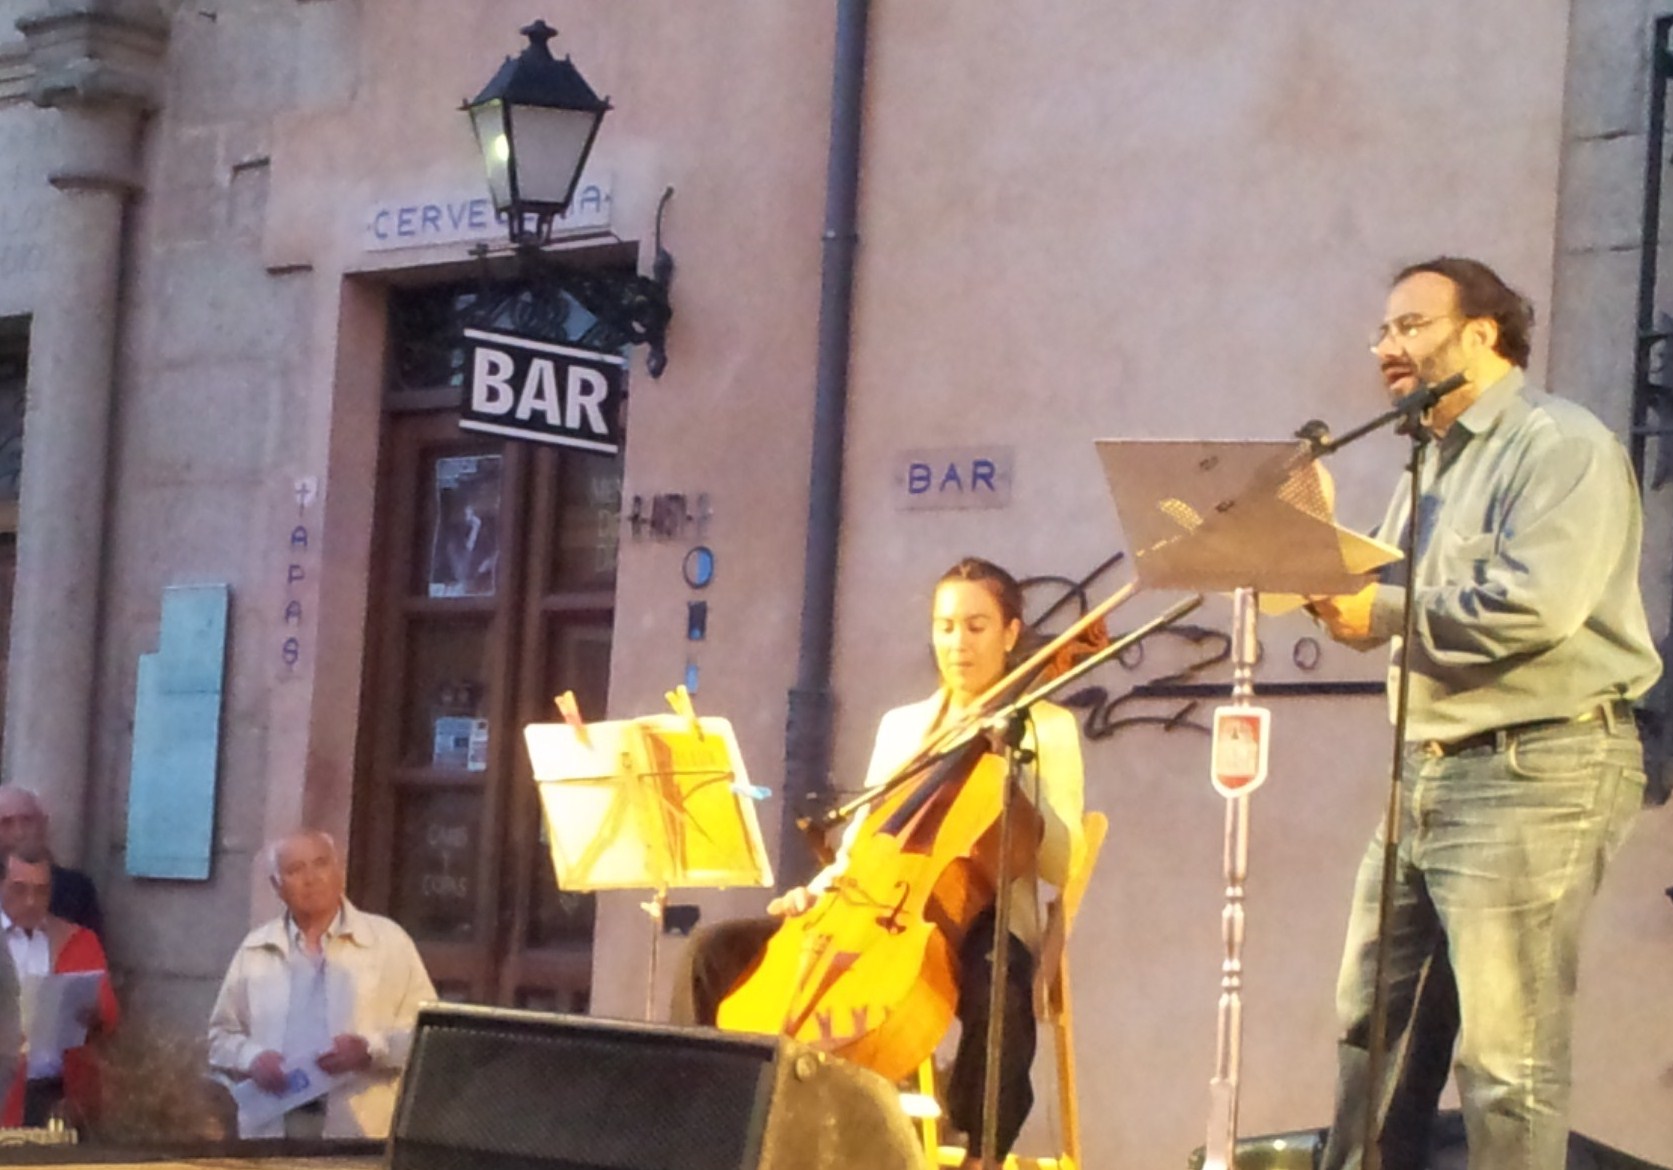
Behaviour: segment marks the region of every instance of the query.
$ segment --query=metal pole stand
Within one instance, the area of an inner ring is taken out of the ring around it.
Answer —
[[[663,932],[665,911],[667,903],[667,888],[659,887],[654,892],[651,900],[640,905],[650,918],[652,931],[649,955],[644,1019],[648,1022],[654,1021],[660,942]]]
[[[1006,723],[1003,744],[1007,760],[1006,779],[1002,791],[999,824],[999,847],[994,914],[994,936],[990,953],[989,1013],[985,1043],[981,1138],[983,1170],[997,1170],[1003,1160],[996,1154],[1002,1051],[1006,1041],[1003,1032],[1006,996],[1009,988],[1010,916],[1009,869],[1015,790],[1020,783],[1022,767],[1033,759],[1033,754],[1022,747],[1028,724],[1028,708],[1020,706],[1011,711]]]
[[[1244,895],[1248,859],[1249,795],[1266,777],[1269,713],[1253,704],[1253,669],[1258,655],[1256,590],[1241,587],[1234,591],[1232,641],[1233,683],[1230,705],[1216,711],[1212,771],[1215,786],[1226,798],[1223,868],[1226,887],[1222,923],[1224,952],[1217,1022],[1216,1069],[1210,1085],[1210,1112],[1205,1150],[1205,1170],[1232,1170],[1235,1164],[1242,1029],[1242,956],[1245,928]]]

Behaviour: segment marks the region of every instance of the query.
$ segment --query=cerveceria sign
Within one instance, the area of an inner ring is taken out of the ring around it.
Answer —
[[[465,329],[472,375],[460,425],[463,429],[611,454],[621,449],[620,408],[625,360],[615,355],[553,344],[503,333]]]

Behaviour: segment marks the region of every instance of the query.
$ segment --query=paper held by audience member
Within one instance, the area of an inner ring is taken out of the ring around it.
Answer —
[[[285,1067],[286,1089],[278,1094],[268,1092],[250,1078],[232,1085],[231,1093],[237,1105],[240,1135],[247,1136],[277,1120],[292,1109],[316,1099],[331,1091],[337,1079],[322,1070],[315,1059],[310,1058]]]
[[[32,1054],[38,1057],[45,1053],[60,1058],[65,1050],[81,1046],[86,1042],[88,1022],[97,1016],[99,989],[105,974],[101,970],[27,977],[23,982],[20,999],[24,1030]]]

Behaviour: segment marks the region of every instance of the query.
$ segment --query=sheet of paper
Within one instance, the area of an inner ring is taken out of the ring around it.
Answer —
[[[1375,571],[1402,558],[1402,551],[1396,546],[1344,529],[1339,532],[1344,563],[1351,572],[1364,575],[1367,584]],[[1259,596],[1259,609],[1263,615],[1274,616],[1293,611],[1305,604],[1306,598],[1296,594],[1275,593],[1269,594],[1264,593]]]
[[[751,785],[734,730],[726,718],[652,715],[632,719],[588,723],[582,732],[568,722],[527,724],[523,731],[542,803],[543,817],[558,885],[565,890],[720,888],[751,885],[770,888],[773,879]]]
[[[281,1117],[292,1109],[325,1095],[335,1086],[337,1079],[323,1071],[315,1060],[310,1059],[286,1070],[287,1086],[283,1094],[270,1093],[249,1079],[236,1083],[231,1091],[238,1108],[239,1134],[247,1137]]]
[[[99,990],[104,973],[95,971],[27,977],[23,982],[20,1004],[31,1054],[37,1057],[47,1054],[58,1058],[67,1049],[85,1044],[87,1029],[84,1021],[96,1015]]]

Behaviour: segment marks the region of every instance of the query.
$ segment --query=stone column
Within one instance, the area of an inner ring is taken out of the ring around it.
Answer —
[[[115,384],[125,206],[137,186],[138,135],[142,121],[159,103],[169,24],[153,0],[47,0],[44,10],[16,22],[26,39],[33,100],[55,124],[50,182],[56,189],[43,242],[46,258],[31,327],[18,533],[17,572],[9,662],[4,768],[6,779],[36,789],[53,819],[57,846],[73,861],[84,852],[97,654],[103,624],[100,610],[111,414]]]

